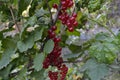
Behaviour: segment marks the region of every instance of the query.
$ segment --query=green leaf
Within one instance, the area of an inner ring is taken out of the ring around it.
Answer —
[[[5,67],[10,63],[11,59],[10,57],[12,57],[10,56],[16,52],[7,50],[5,51],[4,52],[0,60],[0,69],[4,68]]]
[[[63,58],[67,59],[69,61],[73,61],[73,62],[79,58],[82,54],[80,52],[79,54],[67,53],[66,56],[65,54]]]
[[[35,16],[33,16],[29,18],[27,22],[28,25],[33,26],[34,26],[35,22],[37,21],[37,17]]]
[[[115,47],[117,46],[111,43],[102,43],[98,42],[93,44],[92,45],[89,49],[90,56],[95,58],[100,62],[102,62],[110,64],[113,62],[116,57],[116,51],[117,51],[119,50]]]
[[[46,80],[44,78],[44,74],[45,70],[43,69],[37,72],[36,71],[31,73],[31,77],[34,78],[36,79],[34,80]]]
[[[109,67],[108,67],[104,64],[102,64],[98,63],[94,60],[91,59],[87,61],[83,67],[83,68],[87,73],[91,80],[100,80],[106,76],[109,72]]]
[[[7,38],[3,40],[2,41],[2,47],[6,50],[15,51],[16,49],[16,45],[17,41],[13,39]]]
[[[4,39],[2,43],[3,46],[1,46],[5,49],[0,60],[0,69],[4,68],[5,67],[10,63],[11,59],[11,55],[15,54],[16,49],[17,51],[16,46],[16,42],[14,40],[10,39]]]
[[[2,48],[2,42],[0,40],[0,52]]]
[[[111,39],[113,38],[111,37],[110,36],[108,33],[101,33],[103,32],[96,34],[95,39],[99,41],[104,41],[108,39],[108,37],[111,42],[110,38]]]
[[[40,71],[42,69],[43,65],[42,64],[44,60],[45,56],[44,53],[39,53],[41,54],[37,54],[34,59],[34,67],[36,71]]]
[[[92,44],[89,49],[89,52],[90,56],[97,59],[97,61],[105,63],[110,64],[115,60],[116,56],[116,55],[119,51],[118,45],[117,47],[114,40],[117,40],[115,38],[111,37],[109,36],[111,35],[100,33],[98,34],[97,34],[95,38],[96,40],[96,42],[92,43]]]
[[[76,30],[72,31],[74,32],[69,32],[68,29],[66,33],[69,37],[71,35],[80,36],[80,32]]]
[[[26,22],[22,28],[20,35],[20,38],[23,39],[25,38],[27,32],[26,29],[31,26],[35,26],[34,25],[37,20],[36,16],[33,16],[29,18],[27,22]]]
[[[27,73],[27,68],[22,68],[19,73],[15,78],[15,80],[27,80],[25,78],[27,74],[26,71]]]
[[[12,67],[11,63],[10,65],[9,65],[5,68],[1,70],[0,71],[0,78],[1,76],[4,80],[8,80],[9,78],[9,74]]]
[[[34,43],[34,36],[30,35],[32,36],[30,36],[24,40],[22,41],[18,41],[17,46],[17,47],[21,53],[22,52],[27,51],[29,49],[33,47]]]
[[[71,44],[69,47],[69,48],[72,52],[73,53],[77,53],[81,52],[81,46],[79,46]]]
[[[54,44],[53,40],[48,40],[45,45],[44,47],[44,51],[45,53],[49,53],[52,52],[53,48],[54,48]]]
[[[41,39],[44,29],[45,28],[38,28],[34,31],[33,35],[34,33],[34,41],[37,41]]]
[[[101,2],[100,0],[90,0],[88,4],[88,8],[90,12],[92,12],[100,9],[101,5],[100,1]]]
[[[38,9],[40,10],[36,10],[35,15],[38,17],[44,16],[46,14],[50,12],[46,11],[42,8]]]

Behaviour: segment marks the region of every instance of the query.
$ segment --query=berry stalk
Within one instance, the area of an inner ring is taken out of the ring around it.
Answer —
[[[60,37],[54,32],[57,30],[57,26],[55,24],[57,20],[60,20],[62,24],[66,26],[68,30],[68,31],[73,32],[76,27],[77,27],[78,23],[76,20],[77,15],[74,11],[72,14],[73,15],[71,15],[67,13],[67,9],[71,8],[72,7],[74,3],[73,0],[60,0],[60,4],[58,8],[58,4],[53,4],[53,8],[57,9],[58,13],[57,11],[57,16],[54,23],[48,31],[48,36],[50,40],[51,38],[54,42],[54,48],[52,52],[48,54],[43,63],[43,68],[47,69],[50,65],[51,66],[57,67],[58,71],[56,72],[50,71],[49,70],[48,75],[50,79],[51,80],[59,80],[57,79],[61,80],[65,80],[66,75],[68,70],[68,67],[64,64],[63,59],[61,56],[61,53],[62,49],[59,44],[61,41],[61,37]]]

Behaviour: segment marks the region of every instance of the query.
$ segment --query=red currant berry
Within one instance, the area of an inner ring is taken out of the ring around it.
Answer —
[[[68,27],[72,26],[71,25],[70,21],[69,23],[68,21],[66,25],[68,26],[66,27]]]
[[[73,25],[76,26],[78,26],[78,22],[76,21],[74,21]]]
[[[58,28],[55,26],[53,26],[51,27],[52,31],[54,31]]]
[[[58,7],[58,5],[57,4],[53,4],[53,8],[57,9]]]
[[[55,36],[55,32],[53,32],[50,34],[49,35],[50,38],[54,38]]]
[[[68,30],[71,32],[75,31],[74,30],[74,28],[72,27],[68,27]]]
[[[52,32],[52,30],[50,28],[48,31],[48,34],[51,34]]]
[[[55,43],[57,43],[61,41],[61,38],[59,38],[55,37],[54,40]]]
[[[69,21],[70,19],[70,23],[73,23],[75,21],[75,17],[70,17]]]
[[[68,5],[69,8],[73,6],[74,3],[72,2],[74,1],[70,1],[70,3]]]
[[[76,18],[77,16],[77,14],[75,12],[71,15]]]

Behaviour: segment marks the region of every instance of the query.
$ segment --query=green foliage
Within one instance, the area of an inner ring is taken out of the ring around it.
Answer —
[[[104,75],[105,77],[108,73],[109,71],[109,67],[108,69],[107,65],[98,63],[94,60],[90,59],[91,60],[88,60],[85,64],[82,69],[86,71],[86,73],[90,78],[92,80],[102,80],[100,79],[104,78]]]
[[[58,11],[52,8],[52,7],[54,3],[60,3],[59,0],[48,0],[48,5],[47,5],[45,1],[41,0],[1,0],[0,3],[0,80],[48,80],[48,77],[46,77],[48,70],[51,70],[56,71],[56,68],[52,67],[54,68],[49,67],[47,71],[43,69],[43,64],[42,64],[46,56],[50,53],[51,53],[54,48],[55,43],[54,43],[53,39],[49,39],[48,36],[47,32],[50,28],[52,23],[51,22],[51,14],[50,14],[48,6],[49,5],[52,12],[52,18],[55,19],[56,17],[56,11]],[[103,12],[105,12],[101,10],[101,7],[105,4],[105,0],[72,0],[77,3],[71,8],[67,11],[70,15],[73,11],[77,12],[78,15],[76,19],[77,20],[79,25],[76,28],[73,32],[68,32],[70,31],[66,30],[66,25],[63,26],[59,20],[56,21],[56,25],[58,29],[54,32],[61,38],[60,46],[63,47],[67,48],[70,50],[68,52],[63,49],[62,54],[63,52],[62,56],[65,61],[65,62],[72,63],[74,64],[70,65],[68,63],[69,69],[68,74],[66,78],[68,80],[82,80],[82,78],[91,78],[88,80],[101,80],[105,76],[108,74],[110,67],[109,67],[112,63],[117,64],[113,61],[117,61],[118,55],[120,51],[119,49],[120,47],[120,33],[117,35],[111,36],[110,32],[111,33],[114,34],[109,28],[107,28],[110,33],[109,33],[107,34],[103,32],[96,35],[87,40],[80,40],[80,36],[83,34],[79,32],[81,28],[84,32],[86,28],[86,22],[91,23],[95,23],[96,25],[97,21],[99,26],[105,26],[101,23],[106,24],[107,20],[106,15],[101,16],[101,18],[92,20],[90,20],[94,22],[89,22],[90,17],[94,18]],[[78,43],[74,43],[76,39],[67,40],[72,36],[76,37],[79,39]],[[81,68],[83,72],[83,73],[78,72]],[[21,29],[18,32],[17,27]],[[76,79],[76,75],[80,77]],[[91,27],[96,26],[94,25],[90,25]],[[83,68],[80,67],[84,64]],[[79,62],[79,58],[80,58],[80,62]],[[82,74],[83,76],[80,75]]]
[[[12,67],[11,63],[10,65],[8,65],[5,69],[4,67],[1,71],[0,69],[0,77],[2,77],[2,78],[7,80],[8,78],[9,80],[9,74]]]
[[[42,8],[44,7],[41,8],[37,10],[36,9],[35,15],[38,17],[45,16],[43,15],[48,14],[48,11],[46,11]]]
[[[80,36],[80,32],[75,30],[72,32],[70,32],[67,30],[66,34],[70,36],[71,35]]]
[[[81,50],[81,46],[77,46],[72,44],[69,46],[69,49],[74,53],[79,53]]]
[[[54,48],[54,44],[53,40],[48,40],[45,45],[44,50],[44,52],[48,54],[48,53],[52,52],[53,48]]]
[[[4,66],[5,67],[10,63],[11,59],[11,55],[15,54],[16,48],[16,42],[14,40],[10,39],[4,39],[2,43],[3,46],[2,47],[6,50],[3,51],[2,56],[0,60],[0,68],[1,70]]]
[[[41,54],[37,54],[34,59],[34,67],[36,71],[40,71],[42,68],[43,67],[42,62],[44,61],[45,55],[44,53],[39,53]]]
[[[102,4],[106,1],[104,0],[82,0],[79,2],[81,7],[83,8],[87,7],[89,11],[90,12],[94,12],[98,10],[102,7]]]
[[[42,74],[46,71],[43,69],[37,72],[33,72],[31,75],[32,78],[36,80],[40,80],[38,79],[44,80],[44,74]]]
[[[22,41],[18,41],[17,46],[20,52],[22,52],[26,51],[31,48],[33,47],[34,43],[34,37],[33,36],[29,36],[29,37]]]
[[[116,45],[115,43],[114,45],[114,40],[111,36],[110,38],[110,35],[105,35],[107,34],[99,33],[101,34],[97,34],[95,38],[97,41],[91,45],[91,47],[89,49],[90,56],[95,58],[99,61],[98,62],[108,63],[108,64],[112,63],[115,59],[116,58],[116,54],[118,51],[119,50],[117,46]]]
[[[26,74],[27,70],[26,68],[22,68],[18,75],[15,77],[15,80],[26,80],[26,78],[27,72]]]

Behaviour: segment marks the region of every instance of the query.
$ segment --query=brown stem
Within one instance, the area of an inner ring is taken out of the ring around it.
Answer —
[[[51,9],[48,3],[48,0],[45,0],[47,6],[50,14],[51,23],[50,21],[51,25],[53,25],[53,21]]]
[[[51,22],[50,22],[53,27],[55,24],[56,24],[60,10],[61,10],[61,3],[59,4],[58,11],[57,11],[55,19],[53,21],[52,14],[50,7],[48,3],[48,0],[45,0],[46,3],[49,11],[50,15]],[[41,47],[40,52],[44,52],[43,51],[45,44],[49,39],[49,37],[47,36],[43,43],[43,45]]]
[[[13,20],[18,31],[20,32],[20,29],[15,19],[14,13],[13,12],[13,8],[11,6],[9,7]]]
[[[55,25],[58,19],[59,13],[61,10],[61,1],[60,4],[59,4],[57,12],[53,23]]]
[[[43,44],[40,49],[40,52],[44,52],[43,51],[45,44],[49,39],[49,37],[47,36],[44,41]]]
[[[9,77],[14,77],[19,74],[20,71],[19,71],[17,72],[16,72],[9,74]],[[29,71],[27,72],[34,71],[34,68],[32,68],[27,70]]]
[[[79,63],[84,61],[82,60],[79,60],[75,61],[63,61],[63,63]]]

